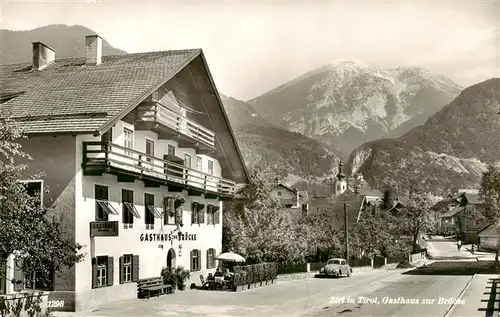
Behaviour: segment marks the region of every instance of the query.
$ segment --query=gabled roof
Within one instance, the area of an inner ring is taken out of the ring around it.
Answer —
[[[440,218],[446,218],[451,217],[464,210],[465,210],[465,207],[458,207],[448,211],[440,216]]]
[[[0,87],[3,95],[25,92],[1,105],[2,115],[10,110],[13,118],[22,122],[22,126],[26,133],[47,133],[56,132],[91,133],[102,130],[120,114],[125,115],[156,89],[171,78],[201,53],[200,49],[155,52],[108,56],[102,56],[102,64],[95,66],[85,66],[85,58],[58,59],[42,71],[32,70],[29,63],[2,66],[0,72]]]
[[[340,216],[340,218],[344,218],[344,202],[346,203],[346,207],[348,216],[348,224],[352,225],[358,221],[360,217],[361,213],[361,208],[365,199],[365,196],[359,195],[349,197],[344,197],[338,196],[326,198],[314,198],[309,201],[310,210],[314,210],[318,208],[329,208],[332,214],[336,214]]]
[[[224,130],[224,137],[235,147],[227,153],[233,152],[239,163],[234,163],[236,177],[242,182],[248,182],[248,172],[232,129],[209,70],[202,49],[164,51],[107,56],[102,56],[102,63],[96,66],[85,66],[85,57],[58,59],[42,70],[33,70],[30,63],[4,65],[0,66],[0,94],[3,102],[0,106],[0,116],[10,115],[14,120],[18,121],[26,134],[58,133],[85,134],[91,133],[97,135],[104,133],[156,90],[171,79],[193,61],[199,58],[213,90],[213,95],[221,112],[220,129]],[[221,149],[225,156],[227,149]]]
[[[296,191],[296,190],[288,186],[281,183],[279,183],[279,184],[273,187],[273,189],[283,188],[293,193],[297,192]],[[305,197],[302,194],[301,195],[299,190],[299,197]]]

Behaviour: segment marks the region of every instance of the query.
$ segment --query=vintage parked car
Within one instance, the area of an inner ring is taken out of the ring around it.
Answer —
[[[346,260],[342,258],[335,258],[328,260],[325,266],[320,269],[319,274],[321,275],[328,276],[332,276],[337,278],[341,276],[342,275],[351,276],[352,272],[352,269]]]

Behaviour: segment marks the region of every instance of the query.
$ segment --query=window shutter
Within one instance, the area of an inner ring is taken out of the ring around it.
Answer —
[[[120,257],[119,258],[119,283],[122,284],[123,284],[124,265],[124,257],[122,256]]]
[[[108,263],[107,268],[107,284],[108,286],[112,286],[114,283],[113,279],[114,275],[114,264],[113,257],[108,257],[107,259]]]
[[[133,255],[132,262],[132,280],[133,282],[137,282],[139,278],[139,255]]]
[[[92,258],[92,288],[96,288],[98,283],[97,282],[97,260],[96,258]]]
[[[193,251],[194,253],[193,249],[191,252],[190,250],[190,266],[191,270],[194,270],[193,263]]]
[[[202,209],[198,211],[199,221],[200,225],[202,223],[204,223],[205,213],[205,209]]]
[[[207,249],[206,252],[206,267],[207,269],[210,268],[209,258],[210,250],[211,249]]]
[[[192,203],[191,221],[192,224],[196,223],[197,214],[196,210],[197,212],[197,203]]]
[[[168,216],[168,211],[169,203],[168,205],[169,199],[168,197],[164,197],[163,202],[163,221],[164,225],[168,224],[168,220],[169,214]]]
[[[15,262],[14,267],[14,278],[15,282],[14,287],[14,291],[20,291],[24,289],[24,285],[25,279],[24,273],[22,269],[18,264],[16,260]]]
[[[217,209],[214,215],[214,222],[215,224],[219,224],[220,222],[220,209]]]
[[[197,251],[198,255],[197,259],[198,261],[198,270],[201,270],[201,250],[198,249]]]
[[[211,250],[213,255],[212,258],[212,267],[214,267],[215,269],[216,265],[216,251],[213,247]]]

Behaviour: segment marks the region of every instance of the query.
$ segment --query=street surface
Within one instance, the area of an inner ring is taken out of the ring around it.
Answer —
[[[453,241],[430,241],[427,245],[429,253],[440,258],[451,258],[457,260],[439,260],[417,269],[384,269],[355,271],[354,276],[337,279],[310,278],[303,280],[279,281],[277,284],[240,292],[225,292],[194,290],[185,291],[146,300],[136,300],[108,305],[92,311],[76,313],[56,313],[55,316],[110,316],[202,316],[206,317],[231,316],[251,317],[258,316],[311,316],[315,317],[326,316],[358,317],[365,316],[432,317],[491,316],[497,299],[495,281],[498,277],[492,270],[492,256],[488,254],[480,254],[480,263],[467,250],[458,251]]]

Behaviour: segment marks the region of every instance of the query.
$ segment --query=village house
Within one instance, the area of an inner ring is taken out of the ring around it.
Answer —
[[[56,310],[77,311],[110,302],[137,298],[137,279],[160,276],[162,267],[182,266],[191,271],[191,282],[215,270],[217,264],[215,258],[222,248],[222,223],[223,201],[233,199],[236,183],[248,183],[248,175],[231,127],[201,49],[166,51],[109,56],[101,56],[102,40],[98,35],[86,36],[86,57],[57,59],[55,50],[39,42],[33,44],[33,63],[2,66],[1,73],[1,114],[9,111],[30,138],[21,141],[24,150],[34,158],[28,164],[26,177],[42,171],[46,173],[44,179],[29,181],[30,187],[41,192],[46,188],[50,189],[48,197],[42,197],[43,202],[54,201],[54,212],[64,215],[64,227],[74,240],[83,245],[84,260],[71,269],[52,276],[48,302],[57,301]],[[14,267],[14,255],[10,255],[6,267],[8,280],[21,280],[25,283],[14,284],[4,281],[0,288],[4,294],[43,287],[33,281],[39,272],[23,272]]]
[[[477,243],[478,232],[490,223],[485,219],[478,219],[477,215],[482,213],[489,207],[479,198],[479,190],[475,189],[461,189],[449,199],[447,201],[440,217],[440,230],[446,233],[453,234],[457,233],[461,239],[469,243]]]
[[[278,178],[276,178],[271,193],[273,195],[277,198],[281,206],[289,210],[291,214],[295,216],[302,215],[307,215],[309,208],[309,204],[307,203],[308,197],[306,190],[302,192],[294,188],[292,188],[282,183],[280,183]]]
[[[500,231],[499,229],[500,223],[495,223],[497,224],[490,224],[478,231],[478,241],[479,249],[482,250],[496,250],[498,241],[500,236]]]

